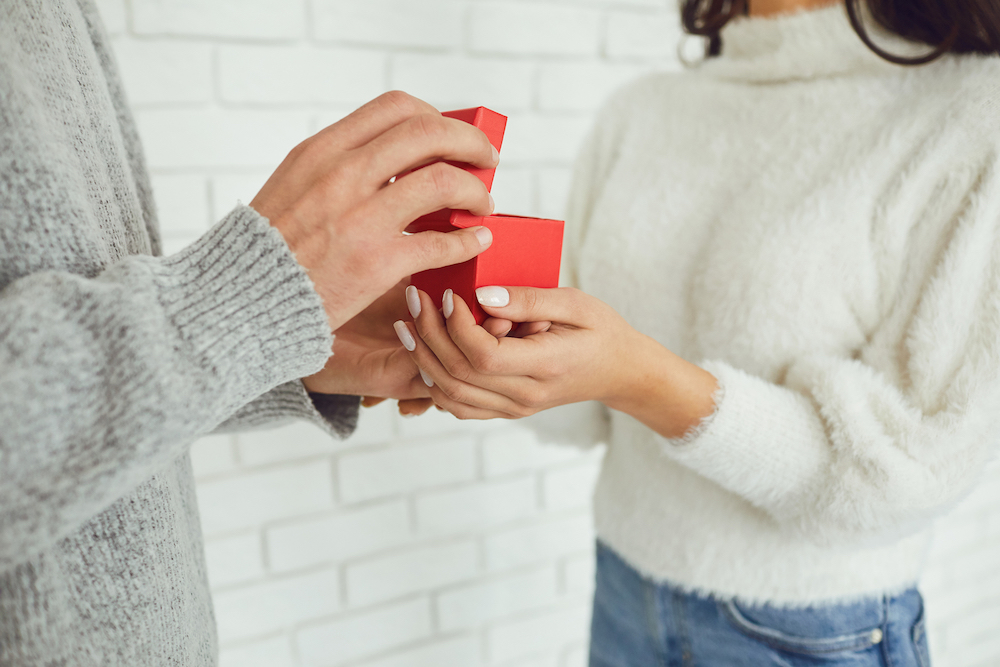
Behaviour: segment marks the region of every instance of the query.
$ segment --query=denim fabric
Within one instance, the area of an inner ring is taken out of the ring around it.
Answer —
[[[773,666],[930,667],[924,630],[922,598],[915,587],[898,595],[845,604],[836,604],[797,608],[779,608],[766,605],[749,605],[729,599],[709,598],[687,593],[668,584],[656,583],[643,577],[605,545],[597,543],[597,573],[589,667],[728,667]]]

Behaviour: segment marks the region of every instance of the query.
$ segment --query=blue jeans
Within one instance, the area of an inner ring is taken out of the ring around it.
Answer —
[[[609,548],[599,542],[597,548],[597,571],[589,667],[737,667],[764,666],[799,667],[809,665],[867,667],[930,667],[924,626],[922,598],[915,587],[898,595],[851,603],[785,609],[764,605],[754,606],[728,599],[714,599],[686,593],[668,584],[657,583],[643,577]]]

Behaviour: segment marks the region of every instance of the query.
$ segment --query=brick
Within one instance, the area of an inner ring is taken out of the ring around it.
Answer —
[[[501,158],[503,164],[519,164],[558,163],[567,167],[571,166],[577,155],[580,146],[592,123],[590,115],[564,114],[534,115],[523,114],[510,115]],[[497,171],[498,178],[506,167]]]
[[[373,45],[383,45],[393,48],[407,47],[414,48],[451,48],[458,45],[462,34],[462,6],[455,0],[422,0],[418,5],[408,0],[316,0],[313,4],[313,32],[318,40]]]
[[[385,404],[368,409],[361,409],[357,431],[345,440],[337,440],[312,423],[301,421],[276,429],[240,433],[237,438],[240,460],[244,465],[255,466],[276,462],[331,455],[349,447],[388,442],[394,436],[392,406]]]
[[[593,492],[601,469],[599,464],[588,462],[581,465],[551,470],[543,474],[543,501],[545,509],[552,511],[581,508],[588,508],[592,505]]]
[[[677,11],[675,3],[671,0],[564,0],[569,4],[573,4],[589,6],[596,4],[609,8],[620,7],[647,8],[654,8],[669,11]]]
[[[269,581],[241,588],[216,593],[213,598],[218,622],[219,640],[224,642],[245,638],[290,627],[298,623],[326,616],[340,610],[340,596],[339,573],[335,570],[320,572]]]
[[[963,647],[971,647],[997,635],[1000,624],[1000,597],[994,596],[962,616],[961,622],[953,624],[949,629],[949,640]],[[1000,650],[1000,644],[996,647]]]
[[[210,226],[208,211],[208,181],[203,175],[175,174],[155,174],[151,178],[156,203],[161,232],[166,236],[182,237],[201,236]]]
[[[437,614],[441,630],[447,632],[471,628],[486,624],[496,620],[516,615],[522,612],[550,605],[556,600],[557,590],[555,571],[550,567],[544,567],[502,578],[450,590],[439,594],[437,600]]]
[[[179,252],[196,241],[199,236],[193,235],[170,236],[168,235],[161,238],[161,244],[164,256],[168,256]]]
[[[566,561],[563,572],[563,592],[570,594],[580,594],[589,595],[594,590],[596,565],[594,555],[590,554],[585,556],[571,558]]]
[[[138,111],[136,117],[150,166],[154,168],[251,167],[276,168],[292,148],[306,138],[309,115],[302,111],[226,110],[212,109],[147,109]]]
[[[270,566],[279,572],[326,562],[338,562],[379,552],[407,542],[411,533],[408,507],[402,502],[391,502],[314,520],[301,521],[268,529],[266,535]]]
[[[359,105],[332,107],[325,106],[314,115],[310,121],[310,130],[311,134],[315,134],[324,129],[334,124],[354,112]]]
[[[412,649],[399,652],[388,657],[362,663],[356,667],[474,667],[482,664],[480,643],[477,637],[471,636],[466,636],[432,643]]]
[[[460,489],[423,494],[416,500],[417,527],[423,532],[439,534],[483,529],[533,515],[537,506],[535,482],[534,478],[525,477],[514,480],[473,486]]]
[[[345,445],[353,446],[389,442],[395,435],[395,429],[397,409],[395,401],[386,401],[378,405],[370,408],[361,407],[358,426],[354,433],[345,441]]]
[[[554,464],[580,460],[585,455],[578,448],[540,444],[534,432],[525,428],[514,426],[495,431],[485,436],[482,443],[485,474],[491,477],[540,468]]]
[[[548,168],[539,171],[539,206],[544,216],[559,219],[565,219],[572,180],[572,170],[565,168]]]
[[[589,655],[588,647],[585,645],[580,645],[569,649],[566,651],[562,661],[562,667],[587,667]]]
[[[468,48],[475,53],[514,55],[596,55],[600,41],[600,12],[594,9],[538,3],[478,2],[470,7]]]
[[[659,60],[680,66],[677,57],[677,46],[682,37],[679,13],[672,12],[668,14],[659,13],[615,12],[609,15],[606,37],[605,55],[611,58],[627,58],[647,60]]]
[[[127,30],[127,18],[124,0],[96,0],[98,11],[106,31],[110,35],[115,35],[123,33]]]
[[[348,599],[352,607],[376,603],[468,579],[478,572],[478,550],[473,542],[456,543],[401,551],[390,555],[347,567],[346,574]]]
[[[213,223],[221,219],[233,209],[238,203],[249,204],[267,181],[272,172],[264,170],[250,173],[222,174],[214,175],[211,179],[211,194],[212,206],[211,219]],[[273,165],[277,169],[277,164]]]
[[[450,483],[468,481],[476,477],[475,441],[468,437],[459,437],[424,445],[411,444],[404,447],[392,447],[371,452],[345,454],[339,459],[338,466],[340,496],[346,502],[354,502],[403,493]]]
[[[210,585],[215,588],[262,579],[265,575],[260,536],[256,531],[229,537],[205,540],[205,550],[206,564]]]
[[[197,491],[203,529],[207,533],[244,528],[258,525],[272,520],[297,516],[305,513],[324,510],[332,507],[333,490],[329,463],[319,462],[280,468],[263,472],[246,473],[236,477],[198,484]]]
[[[336,667],[350,661],[380,653],[431,636],[431,617],[429,603],[425,598],[388,606],[372,611],[354,614],[348,617],[300,630],[296,635],[299,651],[304,663],[318,667]]]
[[[953,554],[966,553],[980,541],[983,527],[977,519],[967,520],[959,515],[949,515],[941,518],[935,523],[933,532],[934,540],[929,558],[933,562],[950,560]]]
[[[205,44],[159,40],[139,40],[120,38],[112,42],[129,102],[134,105],[191,103],[209,102],[212,98],[212,46]]]
[[[444,433],[479,431],[487,431],[497,427],[492,421],[471,420],[463,421],[446,412],[432,408],[422,415],[414,417],[403,417],[397,414],[397,425],[400,435],[405,439],[409,439],[428,436],[437,437]]]
[[[235,469],[236,463],[233,448],[233,438],[229,435],[215,435],[203,437],[192,444],[190,452],[195,477],[202,477]]]
[[[567,111],[596,111],[614,91],[630,80],[634,79],[647,70],[644,66],[628,64],[610,64],[593,61],[591,62],[562,62],[545,64],[541,66],[539,81],[539,107],[544,110]]]
[[[561,667],[558,653],[552,652],[546,652],[545,654],[535,655],[529,657],[518,659],[512,662],[505,662],[502,667]]]
[[[285,39],[301,37],[305,32],[305,3],[282,0],[132,0],[131,4],[134,30],[139,34],[195,36],[235,37],[265,39]]]
[[[533,102],[532,86],[534,67],[531,63],[504,59],[474,59],[447,55],[403,54],[392,58],[390,87],[404,90],[443,110],[477,106],[486,106],[504,114],[530,108]]]
[[[237,435],[237,443],[241,464],[248,466],[255,466],[282,461],[329,455],[339,449],[338,441],[315,425],[304,421],[297,421],[288,425],[270,429],[244,432]]]
[[[385,91],[387,58],[380,53],[353,49],[300,46],[234,45],[219,47],[220,94],[224,101],[239,103],[279,104],[344,103],[359,105]]]
[[[581,605],[493,626],[488,632],[491,662],[500,662],[560,647],[583,640],[587,635],[589,624],[590,611],[587,606]]]
[[[288,637],[283,635],[271,638],[220,651],[219,660],[219,667],[292,667],[295,663]]]
[[[593,549],[594,533],[590,514],[580,516],[534,524],[516,528],[490,535],[485,539],[487,569],[492,571],[520,566],[525,564],[551,560],[565,555],[581,553]]]
[[[531,217],[536,217],[535,192],[535,180],[533,172],[527,168],[515,168],[504,168],[497,171],[491,192],[496,202],[497,211],[504,214],[519,215]]]

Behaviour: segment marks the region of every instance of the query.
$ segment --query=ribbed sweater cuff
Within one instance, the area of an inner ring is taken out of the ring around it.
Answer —
[[[252,209],[240,204],[197,242],[177,254],[163,259],[156,267],[163,308],[202,367],[212,371],[225,386],[232,390],[230,406],[234,409],[282,383],[314,373],[322,368],[332,349],[332,337],[323,305],[304,269],[297,262],[278,231]]]
[[[721,362],[708,361],[700,364],[717,378],[719,385],[714,413],[683,438],[672,439],[657,437],[667,455],[730,491],[743,497],[759,507],[780,513],[782,506],[797,499],[829,463],[831,447],[822,422],[814,406],[804,395],[753,376]]]

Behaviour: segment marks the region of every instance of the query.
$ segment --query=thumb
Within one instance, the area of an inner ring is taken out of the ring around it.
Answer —
[[[489,248],[493,240],[492,232],[488,228],[480,226],[448,232],[426,231],[404,237],[404,261],[409,268],[408,273],[413,273],[461,263],[470,260]]]
[[[500,287],[493,286],[477,288],[476,293],[477,300],[487,313],[495,318],[502,318],[517,322],[555,322],[574,325],[583,325],[586,312],[582,293],[572,288],[543,289],[530,287]]]

